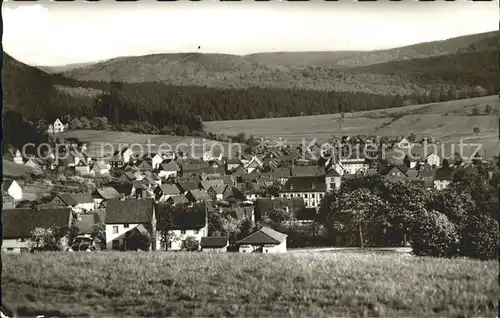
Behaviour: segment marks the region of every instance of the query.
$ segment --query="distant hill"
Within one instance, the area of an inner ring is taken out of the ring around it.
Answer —
[[[69,71],[75,69],[82,68],[99,63],[107,61],[107,59],[105,60],[96,61],[84,63],[78,63],[70,64],[59,66],[33,66],[47,73],[51,74],[55,74]]]
[[[64,76],[76,80],[131,83],[153,82],[181,86],[202,86],[218,88],[247,88],[252,87],[294,89],[306,89],[326,91],[359,91],[377,94],[420,94],[430,85],[443,78],[448,83],[456,77],[460,79],[458,84],[469,85],[471,81],[467,82],[467,72],[490,72],[489,63],[495,62],[490,58],[491,52],[497,52],[500,41],[496,31],[440,41],[425,43],[389,50],[366,52],[298,52],[264,53],[245,56],[222,54],[183,53],[179,54],[159,54],[131,57],[123,57],[65,72]],[[431,72],[434,81],[427,83],[418,76],[410,79],[405,73],[408,68],[426,78],[426,72]],[[478,77],[489,79],[492,74],[488,73]],[[453,61],[455,54],[459,54],[458,62]],[[483,81],[474,85],[485,85]]]
[[[345,68],[383,63],[395,61],[426,58],[452,54],[460,52],[471,52],[471,47],[477,48],[475,51],[491,50],[499,45],[498,31],[462,36],[440,41],[435,41],[416,44],[408,46],[384,50],[366,51],[344,51],[322,52],[272,52],[252,54],[246,56],[262,64],[267,65],[310,66],[319,66],[328,67]]]

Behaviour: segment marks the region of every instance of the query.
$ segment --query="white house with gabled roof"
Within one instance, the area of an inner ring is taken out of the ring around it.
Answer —
[[[49,133],[53,134],[60,133],[64,132],[65,128],[65,126],[58,117],[54,122],[54,123],[49,125],[48,132]]]

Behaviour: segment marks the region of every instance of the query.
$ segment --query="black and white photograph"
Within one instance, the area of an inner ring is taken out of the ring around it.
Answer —
[[[251,1],[20,1],[2,1],[2,170],[1,317],[498,317],[499,308],[500,186],[500,6],[498,1]]]

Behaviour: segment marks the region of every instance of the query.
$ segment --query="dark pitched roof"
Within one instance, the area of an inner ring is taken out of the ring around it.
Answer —
[[[186,163],[182,165],[182,169],[184,173],[185,172],[190,171],[190,172],[199,171],[205,168],[209,168],[209,165],[206,163]]]
[[[251,219],[253,215],[254,211],[254,207],[252,206],[246,206],[244,207],[225,207],[221,208],[221,212],[226,214],[238,220]]]
[[[200,183],[200,187],[203,189],[207,190],[211,187],[217,187],[224,186],[224,182],[221,180],[209,180],[207,181],[201,181]]]
[[[256,245],[275,244],[279,244],[287,239],[287,235],[276,231],[270,228],[266,227],[262,227],[262,228],[243,239],[237,242],[238,244],[249,245]]]
[[[102,187],[104,188],[99,188],[94,191],[93,195],[98,196],[105,200],[116,199],[120,197],[120,194],[115,188],[111,187]]]
[[[4,180],[3,183],[3,189],[8,190],[13,183],[14,183],[14,180]]]
[[[172,160],[168,162],[164,162],[160,164],[160,169],[164,171],[177,171],[179,170],[179,166],[177,164],[174,160]]]
[[[192,181],[179,181],[178,180],[177,185],[181,191],[185,192],[188,191],[198,189],[198,185],[196,182]]]
[[[199,201],[207,200],[211,200],[211,199],[207,192],[203,190],[193,189],[195,190],[190,190],[186,195],[186,196],[188,199],[190,198],[196,202]]]
[[[327,187],[326,185],[324,176],[304,176],[300,177],[290,177],[280,191],[281,192],[325,192]]]
[[[326,176],[331,177],[341,177],[341,176],[335,169],[331,169],[327,171]]]
[[[67,208],[52,208],[50,209],[41,209],[37,210],[33,209],[6,209],[2,211],[2,223],[3,229],[2,234],[2,238],[6,239],[11,238],[26,238],[30,236],[31,231],[38,227],[47,229],[48,228],[59,228],[69,226],[71,218],[71,209]]]
[[[292,172],[291,168],[276,168],[272,170],[271,175],[272,177],[277,178],[288,178],[292,176]]]
[[[79,228],[78,234],[90,234],[92,233],[94,228],[94,224],[96,224],[95,219],[96,219],[94,213],[90,214],[82,214],[78,215],[78,230]]]
[[[189,203],[189,201],[186,196],[182,194],[183,195],[178,195],[172,196],[167,199],[167,203],[168,202],[175,205],[176,204],[185,204]]]
[[[452,169],[440,168],[435,171],[435,180],[439,180],[442,181],[446,180],[451,181],[453,178],[453,171]]]
[[[135,200],[109,200],[106,207],[106,215],[105,224],[140,223],[150,223],[153,217],[154,201],[151,199]]]
[[[225,237],[202,237],[200,242],[200,246],[203,248],[222,248],[228,245],[228,239]]]
[[[291,168],[291,175],[295,177],[302,176],[315,176],[324,175],[325,171],[324,167],[312,166],[307,166],[305,167],[297,167]]]
[[[62,193],[57,196],[62,200],[60,201],[62,201],[69,206],[72,206],[83,203],[93,203],[93,199],[91,194],[89,193]]]
[[[169,195],[178,195],[181,193],[177,185],[173,184],[163,184],[158,186],[157,186],[154,192],[158,194]]]
[[[126,195],[126,196],[131,195],[134,185],[131,183],[124,183],[126,184],[122,184],[114,185],[113,187],[118,193]]]

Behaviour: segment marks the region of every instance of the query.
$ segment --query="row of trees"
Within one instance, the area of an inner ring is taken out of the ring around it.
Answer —
[[[483,259],[490,259],[496,257],[500,239],[498,225],[498,199],[496,193],[498,182],[489,180],[482,171],[461,170],[455,174],[455,178],[450,187],[440,191],[429,191],[409,183],[393,184],[378,176],[369,176],[347,179],[339,190],[326,196],[320,211],[321,221],[328,229],[330,237],[338,244],[365,246],[399,246],[410,241],[416,255],[443,256],[465,256]]]

